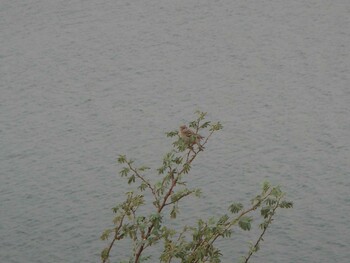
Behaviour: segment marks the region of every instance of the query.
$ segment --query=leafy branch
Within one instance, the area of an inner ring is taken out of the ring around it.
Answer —
[[[170,262],[174,259],[180,259],[183,263],[206,262],[220,262],[221,252],[215,245],[215,241],[219,238],[226,238],[232,235],[233,227],[237,226],[244,230],[251,230],[252,217],[247,215],[259,209],[264,221],[260,226],[262,231],[255,244],[251,246],[248,254],[244,259],[247,263],[252,254],[257,251],[267,229],[272,222],[277,208],[292,208],[292,203],[284,200],[284,193],[277,187],[271,187],[268,183],[264,183],[262,192],[251,201],[251,206],[245,209],[241,203],[232,203],[229,208],[230,215],[225,214],[217,220],[212,218],[207,221],[199,219],[196,227],[185,226],[181,232],[176,231],[163,224],[164,219],[175,220],[179,211],[179,204],[183,199],[192,195],[199,197],[201,193],[201,189],[189,189],[183,179],[191,170],[194,161],[204,148],[213,134],[223,128],[220,122],[214,123],[205,120],[206,113],[198,111],[196,120],[189,123],[190,131],[184,125],[179,131],[175,130],[166,133],[167,137],[177,137],[173,144],[173,149],[163,157],[162,165],[154,171],[162,178],[153,183],[147,176],[152,170],[146,166],[137,167],[132,160],[123,155],[118,156],[118,163],[124,165],[120,172],[121,177],[126,177],[128,184],[138,183],[137,192],[132,191],[126,193],[126,200],[112,209],[116,215],[113,221],[114,227],[104,231],[101,237],[102,241],[112,238],[108,245],[101,253],[101,261],[104,263],[109,261],[112,248],[116,246],[119,240],[127,238],[131,240],[133,248],[128,262],[140,263],[148,260],[152,257],[143,255],[146,249],[162,241],[164,248],[159,258],[160,262]],[[148,215],[139,211],[139,208],[149,203],[153,204],[155,210]],[[144,198],[143,191],[149,191],[151,195],[151,200]],[[204,137],[199,134],[205,131],[208,135]],[[181,132],[183,128],[187,132],[185,137]]]
[[[217,221],[211,217],[207,222],[200,220],[198,222],[198,226],[190,228],[186,227],[186,231],[192,231],[192,240],[186,241],[183,237],[172,243],[172,247],[167,246],[168,250],[165,250],[162,257],[168,260],[163,262],[169,262],[173,257],[181,259],[181,262],[220,262],[221,253],[219,249],[214,246],[215,241],[220,237],[225,238],[231,236],[233,227],[237,225],[244,230],[251,230],[252,217],[246,216],[250,213],[254,212],[257,208],[261,207],[261,214],[264,218],[268,218],[259,226],[263,227],[263,231],[255,244],[250,250],[245,262],[247,262],[253,253],[258,251],[259,244],[268,226],[271,222],[277,208],[288,208],[292,207],[292,203],[286,201],[280,202],[284,195],[279,189],[279,187],[271,187],[267,182],[264,183],[262,193],[256,196],[252,201],[252,205],[248,209],[243,209],[243,205],[240,203],[234,203],[230,205],[229,210],[233,215],[239,213],[237,216],[230,219],[230,216],[226,214],[222,216]]]

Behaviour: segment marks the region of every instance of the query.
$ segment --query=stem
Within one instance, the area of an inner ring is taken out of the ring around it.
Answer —
[[[175,174],[177,169],[175,168],[176,169],[172,169],[170,166],[168,167],[169,169],[168,175],[164,176],[163,180],[162,181],[162,185],[161,183],[162,188],[163,188],[169,174],[172,181],[174,181],[174,174]],[[157,199],[156,199],[157,201],[159,200]],[[159,208],[158,205],[157,208]]]
[[[182,169],[172,181],[172,183],[169,189],[165,195],[162,203],[159,207],[157,211],[159,214],[167,204],[168,199],[173,191],[181,174],[184,172],[185,168],[182,168]],[[146,246],[144,245],[146,244],[142,244],[136,253],[134,262],[137,263],[139,262],[139,259],[142,253]],[[187,164],[191,164],[198,154],[200,152],[194,152],[194,155],[189,159],[188,160],[191,151],[190,149],[187,155],[187,159],[186,162]],[[145,236],[145,240],[146,239],[150,236],[152,231],[154,227],[154,223],[152,223],[149,227]]]
[[[205,141],[202,145],[202,146],[206,144],[207,143],[209,139],[212,135],[214,132],[215,131],[211,131],[211,132],[208,136]]]
[[[149,182],[140,175],[137,170],[132,167],[130,163],[131,162],[127,162],[129,169],[134,172],[135,175],[146,184],[147,184],[148,188],[150,188],[151,191],[154,197],[157,198],[157,195],[155,191]]]
[[[125,215],[123,215],[122,219],[121,219],[119,224],[117,228],[115,228],[115,235],[111,243],[108,248],[106,257],[105,258],[103,261],[103,263],[104,263],[109,259],[109,255],[111,250],[113,246],[115,241],[120,239],[121,237],[122,236],[118,236],[118,233],[123,224],[123,222]]]
[[[166,206],[177,203],[178,202],[183,198],[192,194],[193,192],[194,191],[189,191],[191,192],[186,193],[182,196],[181,196],[175,201],[170,202],[165,204],[164,206]]]
[[[205,247],[207,248],[215,242],[218,237],[222,235],[222,233],[229,229],[235,224],[239,221],[239,219],[243,217],[245,215],[255,210],[260,206],[262,202],[268,198],[271,194],[271,189],[261,200],[250,208],[246,210],[241,212],[238,217],[237,217],[229,223],[227,224],[226,228],[222,232],[214,234],[209,239],[205,239],[200,242],[193,251],[190,256],[191,257],[192,257],[198,248],[202,246],[205,242],[209,243]],[[199,259],[196,261],[194,262],[199,262]]]
[[[279,205],[280,201],[282,197],[282,195],[277,201],[276,205],[272,211],[272,212],[269,217],[267,221],[267,225],[264,228],[261,234],[257,240],[253,247],[254,248],[250,250],[247,257],[245,259],[244,263],[248,263],[248,261],[254,252],[257,248],[259,244],[263,239],[263,237],[268,227],[272,221],[272,217],[274,216],[275,212]]]
[[[239,216],[229,223],[225,230],[225,231],[232,227],[235,224],[239,221],[239,219],[248,213],[249,213],[255,210],[260,206],[262,202],[268,198],[271,194],[271,190],[272,191],[271,189],[260,201],[247,210],[242,212],[241,213]],[[213,244],[216,239],[220,236],[220,234],[216,234],[213,240],[212,240],[210,244]]]

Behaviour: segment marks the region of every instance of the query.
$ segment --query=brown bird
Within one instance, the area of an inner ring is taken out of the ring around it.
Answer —
[[[185,141],[184,142],[188,143],[191,148],[196,143],[201,151],[204,147],[200,144],[201,139],[205,138],[199,134],[197,134],[186,126],[187,125],[183,125],[181,126],[180,126],[178,134],[180,138],[181,138]],[[194,138],[193,141],[191,141],[191,137]]]

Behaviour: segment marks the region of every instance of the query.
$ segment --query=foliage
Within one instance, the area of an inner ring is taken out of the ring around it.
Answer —
[[[159,243],[163,246],[163,250],[159,257],[160,262],[180,261],[184,263],[201,262],[220,262],[221,252],[215,245],[215,241],[221,238],[230,237],[233,233],[233,228],[238,227],[246,231],[251,230],[253,218],[251,214],[259,208],[262,219],[260,225],[261,233],[256,242],[252,243],[246,256],[242,258],[242,262],[248,262],[253,253],[258,252],[260,243],[267,229],[270,225],[278,208],[291,208],[294,204],[284,199],[285,194],[277,187],[271,186],[268,182],[264,182],[261,193],[252,199],[250,206],[244,207],[242,203],[233,202],[228,208],[228,212],[217,219],[211,218],[207,220],[199,219],[196,226],[184,226],[180,232],[166,226],[163,222],[167,220],[175,220],[179,211],[179,202],[190,195],[201,196],[201,190],[196,188],[187,188],[184,178],[191,170],[193,162],[203,149],[212,135],[223,128],[220,122],[214,123],[205,120],[206,112],[196,112],[198,118],[188,124],[196,134],[205,130],[210,132],[200,145],[195,145],[180,138],[176,129],[165,134],[169,137],[177,137],[172,150],[164,156],[161,166],[156,170],[160,179],[154,183],[150,181],[144,173],[151,169],[146,166],[136,167],[133,161],[124,155],[119,155],[118,162],[123,165],[119,175],[127,179],[128,184],[138,183],[136,191],[126,192],[126,200],[112,209],[115,214],[113,221],[114,226],[104,231],[101,237],[102,240],[109,240],[109,244],[101,253],[102,262],[109,262],[111,250],[119,240],[128,239],[132,240],[132,248],[130,258],[125,262],[136,263],[148,261],[152,257],[143,255],[146,249]],[[154,210],[148,214],[141,213],[139,208],[151,202]],[[149,191],[152,197],[151,201],[145,199],[144,191]]]

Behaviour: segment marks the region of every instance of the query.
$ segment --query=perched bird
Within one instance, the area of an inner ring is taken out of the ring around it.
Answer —
[[[185,141],[184,142],[188,143],[191,148],[194,144],[197,144],[200,150],[201,148],[201,151],[204,147],[200,144],[201,139],[205,138],[199,134],[197,134],[186,126],[187,125],[184,125],[180,126],[178,134],[180,138],[181,138]],[[192,138],[194,139],[191,139]]]

